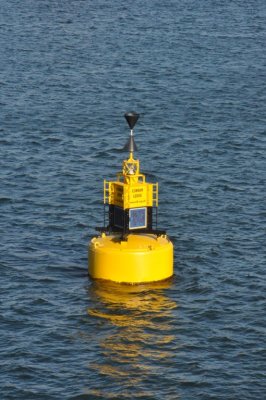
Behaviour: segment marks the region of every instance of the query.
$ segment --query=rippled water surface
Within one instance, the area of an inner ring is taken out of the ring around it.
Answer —
[[[167,399],[237,399],[263,399],[266,391],[265,360],[265,249],[266,215],[265,211],[266,55],[266,4],[264,0],[148,1],[41,0],[9,1],[0,0],[0,104],[0,262],[1,280],[0,347],[1,363],[0,386],[1,399]],[[175,245],[175,275],[171,281],[155,285],[125,286],[89,281],[87,274],[87,244],[94,233],[94,227],[102,224],[102,180],[114,178],[125,155],[120,150],[127,138],[128,130],[123,113],[134,109],[142,115],[135,130],[142,170],[150,180],[158,180],[160,187],[159,227],[166,227]]]

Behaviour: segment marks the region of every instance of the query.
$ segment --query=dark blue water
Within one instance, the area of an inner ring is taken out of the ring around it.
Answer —
[[[266,2],[262,0],[151,1],[33,0],[0,1],[0,263],[1,279],[0,348],[1,362],[0,387],[1,399],[167,399],[228,399],[256,400],[264,398],[266,390],[265,314],[266,214],[265,210],[266,148]],[[135,133],[143,172],[160,184],[160,227],[167,227],[175,246],[175,275],[173,281],[162,284],[130,287],[92,282],[87,277],[87,245],[94,232],[94,227],[102,224],[102,180],[114,177],[126,155],[120,151],[127,138],[128,130],[123,113],[134,109],[141,114]]]

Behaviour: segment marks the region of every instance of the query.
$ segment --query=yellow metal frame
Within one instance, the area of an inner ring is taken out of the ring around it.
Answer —
[[[123,165],[122,172],[118,173],[116,181],[110,181],[104,180],[104,205],[106,203],[118,206],[124,209],[143,207],[158,207],[158,183],[147,183],[146,180],[145,175],[140,173],[139,160],[134,159],[131,152],[129,160],[124,160]]]

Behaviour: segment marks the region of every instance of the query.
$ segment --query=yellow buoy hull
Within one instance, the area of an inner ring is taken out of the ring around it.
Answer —
[[[128,234],[126,240],[121,240],[121,235],[115,234],[107,235],[103,234],[92,239],[89,246],[89,275],[95,279],[102,279],[120,283],[128,283],[133,284],[165,280],[173,275],[173,245],[169,238],[165,235],[157,237],[155,234]]]

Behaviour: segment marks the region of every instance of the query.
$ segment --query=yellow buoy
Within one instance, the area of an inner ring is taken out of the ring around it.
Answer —
[[[134,160],[133,153],[136,148],[133,135],[133,128],[139,116],[133,112],[124,114],[131,129],[129,138],[126,148],[130,153],[129,158],[123,162],[122,172],[118,172],[116,181],[104,181],[104,205],[108,204],[108,225],[98,229],[103,233],[92,239],[89,246],[89,275],[95,279],[102,279],[122,283],[129,283],[133,284],[165,280],[173,275],[173,245],[165,231],[157,230],[158,183],[148,183],[144,174],[140,174],[139,160]],[[155,221],[156,229],[153,228]]]

